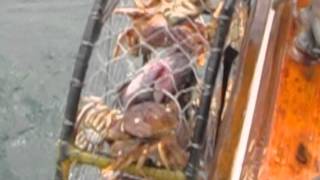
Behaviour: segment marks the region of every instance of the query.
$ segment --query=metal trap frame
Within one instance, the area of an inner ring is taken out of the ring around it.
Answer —
[[[100,35],[103,24],[113,10],[117,5],[119,1],[99,0],[95,0],[94,4],[89,17],[75,63],[69,90],[67,100],[62,129],[58,143],[58,154],[55,178],[57,180],[67,180],[69,175],[70,168],[73,162],[97,166],[101,168],[110,164],[110,159],[106,156],[102,154],[93,154],[82,151],[72,145],[74,138],[73,134],[78,107],[89,62],[95,44]],[[203,143],[206,128],[208,123],[208,119],[213,92],[217,79],[218,73],[223,63],[222,57],[225,50],[225,45],[236,3],[236,0],[225,0],[223,6],[221,13],[218,18],[217,23],[217,29],[210,44],[211,46],[208,57],[203,80],[204,84],[200,94],[200,103],[195,118],[195,127],[193,131],[193,136],[191,140],[190,153],[190,157],[184,172],[182,171],[172,171],[163,169],[159,169],[151,167],[143,167],[144,174],[155,179],[173,179],[177,180],[190,179],[196,179],[200,156],[200,148]],[[130,166],[123,171],[133,174],[138,174],[135,170],[135,166]],[[227,69],[224,73],[228,74]]]

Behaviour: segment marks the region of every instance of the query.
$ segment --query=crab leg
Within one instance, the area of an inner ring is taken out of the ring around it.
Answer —
[[[174,168],[180,169],[186,165],[187,159],[187,155],[185,151],[175,142],[173,142],[171,141],[173,140],[169,140],[170,142],[168,142],[166,150],[167,149],[169,151],[168,153],[170,156],[172,160],[171,164],[172,164],[176,167]]]
[[[113,53],[113,57],[117,57],[122,54],[122,50],[121,46],[126,46],[127,49],[130,54],[134,56],[138,56],[139,50],[139,39],[138,35],[133,28],[130,28],[126,30],[119,35],[117,41],[116,46],[114,49]]]
[[[78,127],[83,118],[87,115],[87,114],[96,104],[96,102],[93,102],[89,103],[82,108],[80,110],[78,113],[76,121],[75,129],[78,129]]]
[[[166,168],[166,169],[170,169],[169,164],[168,158],[167,158],[164,146],[162,142],[161,142],[159,143],[158,144],[158,150],[160,158],[161,161]]]
[[[83,149],[85,149],[89,151],[93,151],[98,148],[103,141],[104,137],[103,128],[105,125],[104,117],[110,113],[108,112],[110,112],[108,107],[101,104],[96,105],[96,107],[92,106],[91,106],[90,102],[88,106],[84,106],[84,110],[82,111],[86,111],[82,117],[81,115],[78,119],[78,129],[77,127],[78,132],[76,135],[75,140],[75,144],[78,148]]]
[[[130,18],[135,20],[139,18],[149,16],[147,15],[151,16],[152,14],[153,13],[146,11],[148,10],[133,8],[116,8],[113,12],[113,13],[118,14],[126,15],[130,17]]]

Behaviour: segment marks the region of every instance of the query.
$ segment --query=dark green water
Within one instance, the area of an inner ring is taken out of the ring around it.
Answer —
[[[62,114],[69,82],[75,57],[87,18],[92,5],[92,1],[74,0],[0,0],[0,180],[40,180],[53,179],[55,158],[55,143],[61,127]]]

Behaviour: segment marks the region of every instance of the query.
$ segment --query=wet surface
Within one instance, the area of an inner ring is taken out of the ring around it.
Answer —
[[[289,177],[292,179],[313,179],[319,175],[319,168],[320,130],[320,113],[319,109],[320,95],[320,65],[307,65],[302,62],[311,61],[307,58],[297,62],[297,57],[291,52],[294,45],[294,39],[297,32],[294,28],[294,20],[290,14],[290,4],[286,3],[279,9],[275,18],[274,24],[279,24],[279,26],[274,26],[274,29],[282,30],[274,34],[275,39],[270,41],[268,46],[275,49],[269,51],[267,57],[269,57],[264,69],[273,74],[269,80],[265,81],[262,79],[263,85],[260,90],[261,97],[266,97],[274,100],[268,101],[260,101],[256,108],[263,107],[262,113],[257,115],[254,121],[263,122],[260,124],[253,124],[252,128],[256,133],[252,135],[250,140],[260,143],[254,146],[252,151],[250,150],[245,161],[247,165],[243,170],[243,174],[252,179],[286,179]],[[272,47],[273,42],[277,45]],[[305,0],[301,0],[300,3]]]
[[[0,179],[15,180],[24,179],[36,180],[53,179],[55,159],[55,143],[61,127],[63,107],[75,57],[89,12],[93,1],[72,0],[74,1],[56,0],[1,0],[0,5]]]

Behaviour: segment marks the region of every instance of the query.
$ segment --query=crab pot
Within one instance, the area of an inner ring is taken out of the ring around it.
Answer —
[[[151,15],[134,7],[135,0],[123,0],[119,1],[96,1],[92,12],[94,19],[90,16],[86,29],[83,42],[80,48],[75,66],[70,88],[65,115],[65,119],[59,143],[59,155],[56,179],[71,179],[75,178],[94,179],[108,178],[110,175],[118,178],[130,176],[134,179],[140,179],[145,175],[156,180],[160,179],[185,180],[186,176],[184,169],[188,163],[188,146],[193,134],[193,143],[197,144],[202,143],[203,134],[198,133],[206,130],[204,145],[201,151],[204,155],[199,155],[197,150],[192,150],[189,165],[197,165],[199,160],[207,162],[205,166],[200,167],[201,174],[208,176],[210,170],[209,163],[212,159],[217,130],[216,123],[222,101],[221,89],[226,89],[230,70],[229,62],[222,63],[221,59],[232,13],[233,1],[226,1],[218,25],[217,34],[213,42],[207,38],[207,25],[213,21],[210,15],[204,13],[199,15],[204,19],[203,23],[192,18],[176,25],[168,25],[160,12]],[[193,118],[198,107],[200,108],[197,114],[208,120],[203,121]],[[235,54],[224,55],[229,60],[234,58]],[[216,108],[210,107],[211,101],[215,102]],[[103,19],[101,10],[105,9]],[[142,168],[137,169],[136,165]]]

